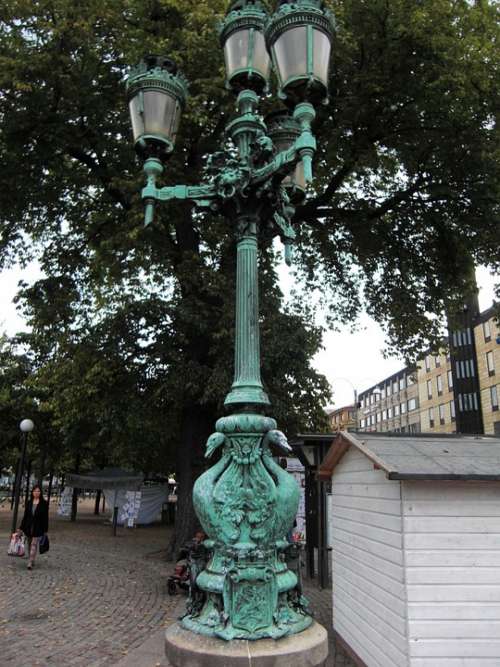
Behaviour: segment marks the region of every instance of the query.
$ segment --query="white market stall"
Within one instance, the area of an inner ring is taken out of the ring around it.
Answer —
[[[486,436],[458,436],[367,434],[360,436],[342,432],[337,435],[319,470],[320,479],[332,481],[332,506],[331,527],[333,579],[333,629],[338,642],[351,654],[357,665],[371,667],[498,667],[500,663],[500,439]]]

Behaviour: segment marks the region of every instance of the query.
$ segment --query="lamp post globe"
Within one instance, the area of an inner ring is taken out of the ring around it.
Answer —
[[[34,428],[34,422],[30,419],[25,419],[20,422],[19,428],[23,433],[27,433],[31,432]]]
[[[173,151],[179,126],[182,110],[185,104],[187,95],[187,85],[175,62],[171,58],[155,55],[146,55],[136,67],[132,69],[127,80],[127,94],[135,146],[138,153],[147,157],[157,157],[163,160]]]
[[[329,66],[333,29],[333,18],[331,13],[325,6],[324,0],[280,0],[278,8],[268,25],[266,31],[266,39],[279,81],[279,95],[291,105],[301,102],[321,102],[326,99],[328,88]]]
[[[226,68],[227,87],[237,93],[246,89],[260,93],[267,89],[271,70],[271,60],[265,44],[264,30],[268,19],[268,14],[263,4],[258,0],[235,0],[230,6],[227,14],[220,28],[220,38],[224,53]]]

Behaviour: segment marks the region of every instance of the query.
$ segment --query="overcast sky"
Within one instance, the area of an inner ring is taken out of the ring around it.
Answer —
[[[314,363],[318,370],[325,374],[334,389],[334,404],[338,407],[352,402],[354,386],[360,392],[402,368],[404,364],[402,360],[394,359],[384,359],[382,352],[384,345],[383,333],[380,328],[372,319],[363,315],[355,334],[346,330],[338,333],[326,332],[324,340],[325,349],[316,356]],[[26,328],[24,321],[17,312],[13,300],[18,288],[19,279],[31,283],[42,276],[36,263],[32,263],[24,271],[17,267],[0,273],[0,331],[4,331],[11,335]],[[485,268],[479,268],[477,274],[481,311],[492,305],[494,280]],[[281,272],[283,289],[286,293],[290,281],[285,266]]]

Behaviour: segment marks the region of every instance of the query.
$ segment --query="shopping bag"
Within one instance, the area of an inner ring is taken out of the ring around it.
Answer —
[[[47,535],[44,535],[40,538],[39,543],[39,554],[43,554],[49,551],[50,545],[49,539]]]
[[[12,535],[9,545],[8,551],[8,555],[19,557],[24,557],[25,553],[25,540],[24,535],[20,535],[16,533]]]

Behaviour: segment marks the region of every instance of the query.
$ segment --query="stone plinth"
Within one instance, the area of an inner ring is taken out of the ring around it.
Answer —
[[[165,647],[167,658],[173,667],[316,667],[324,664],[328,654],[328,640],[326,630],[315,621],[309,628],[300,633],[277,640],[267,639],[251,641],[245,640],[227,641],[195,634],[184,629],[177,623],[167,629]]]

